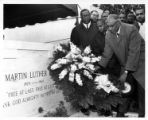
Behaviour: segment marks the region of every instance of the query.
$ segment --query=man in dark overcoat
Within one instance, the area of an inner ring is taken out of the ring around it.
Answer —
[[[121,71],[121,75],[119,78],[120,81],[125,82],[128,75],[131,75],[133,80],[134,79],[136,83],[137,81],[137,90],[139,106],[139,111],[138,112],[140,117],[143,117],[145,114],[145,44],[144,40],[139,33],[135,26],[129,24],[123,23],[122,23],[118,20],[118,16],[114,14],[112,14],[108,16],[107,20],[108,30],[106,34],[105,42],[105,46],[101,61],[99,62],[100,66],[105,67],[112,56],[114,52],[119,61],[122,69]]]
[[[100,32],[99,32],[96,24],[92,23],[90,18],[90,14],[89,10],[85,9],[83,9],[83,11],[82,9],[80,13],[81,17],[81,21],[80,24],[73,28],[71,35],[71,39],[70,37],[71,42],[72,42],[78,47],[82,50],[84,50],[87,46],[91,45],[90,46],[92,50],[92,54],[93,53],[98,56],[99,55],[101,55],[103,51],[104,47],[104,42],[105,40],[103,35],[103,38]],[[83,109],[82,107],[81,111],[87,115],[89,114],[89,110],[87,109]],[[91,106],[91,108],[93,107],[95,106]]]
[[[91,23],[90,14],[89,10],[85,9],[83,9],[80,14],[81,16],[81,21],[79,25],[73,28],[71,35],[71,40],[70,38],[71,42],[73,42],[78,47],[83,50],[84,49],[89,45],[92,47],[93,41],[96,40],[95,38],[98,33],[98,29],[96,25]],[[95,43],[102,44],[98,38],[98,42]],[[102,46],[101,49],[103,49]]]

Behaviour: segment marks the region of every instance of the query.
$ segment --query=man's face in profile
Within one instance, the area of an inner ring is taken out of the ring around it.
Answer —
[[[108,30],[113,33],[116,33],[118,30],[120,26],[120,21],[112,17],[108,17],[107,20]]]

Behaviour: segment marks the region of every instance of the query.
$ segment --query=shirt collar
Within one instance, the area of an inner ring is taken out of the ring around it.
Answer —
[[[83,23],[83,24],[85,27],[86,29],[88,24],[88,28],[90,28],[91,22],[90,22],[87,24]]]
[[[138,22],[139,26],[143,26],[145,24],[143,23]]]
[[[120,26],[117,32],[117,34],[121,34],[120,33],[121,26]]]

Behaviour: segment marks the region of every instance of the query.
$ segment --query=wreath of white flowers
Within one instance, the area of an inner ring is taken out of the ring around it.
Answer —
[[[90,46],[88,46],[82,51],[71,42],[70,43],[70,50],[65,57],[57,59],[54,64],[50,67],[51,70],[55,70],[62,67],[64,65],[71,63],[68,67],[62,70],[59,75],[59,80],[65,79],[64,78],[68,73],[69,75],[69,79],[67,79],[71,82],[74,82],[74,79],[79,86],[83,86],[83,83],[81,79],[81,75],[75,71],[82,69],[83,69],[83,75],[87,77],[91,80],[93,80],[93,78],[92,74],[95,70],[95,65],[94,67],[93,63],[98,62],[101,60],[101,56],[95,57],[95,55],[91,53],[91,51]],[[102,89],[106,92],[108,93],[113,92],[119,92],[119,89],[113,85],[113,83],[108,79],[108,75],[98,74],[94,80],[97,86],[96,89]],[[125,90],[121,91],[124,93],[128,93],[131,89],[131,86],[127,83],[125,83]],[[62,52],[67,52],[61,47],[63,46],[58,46],[56,50],[58,50]],[[81,62],[79,61],[77,60],[81,60]]]

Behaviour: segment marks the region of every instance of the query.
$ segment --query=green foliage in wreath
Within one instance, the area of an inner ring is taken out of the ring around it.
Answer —
[[[96,86],[95,82],[92,81],[82,74],[81,74],[82,70],[79,70],[77,71],[81,76],[81,78],[83,82],[83,86],[80,86],[74,82],[71,82],[68,80],[69,78],[67,74],[62,80],[59,80],[59,75],[61,71],[71,65],[69,64],[71,63],[61,66],[63,67],[53,70],[50,69],[51,65],[53,65],[57,59],[64,57],[65,57],[70,50],[70,45],[68,44],[61,44],[62,47],[64,51],[68,51],[67,52],[63,52],[59,50],[54,51],[53,56],[53,60],[48,67],[49,73],[51,77],[55,83],[54,83],[58,89],[62,90],[64,96],[66,101],[71,103],[71,104],[74,109],[79,111],[82,108],[88,109],[90,105],[95,105],[98,111],[103,109],[103,110],[107,111],[111,111],[112,109],[112,107],[117,107],[118,104],[122,104],[123,99],[120,93],[121,92],[116,93],[112,93],[110,94],[106,93],[103,89],[97,90],[96,91]],[[120,86],[122,86],[119,82],[115,76],[109,75],[109,79],[119,90],[124,89]],[[104,71],[100,71],[100,73],[105,73]],[[95,74],[93,76],[95,79]]]

